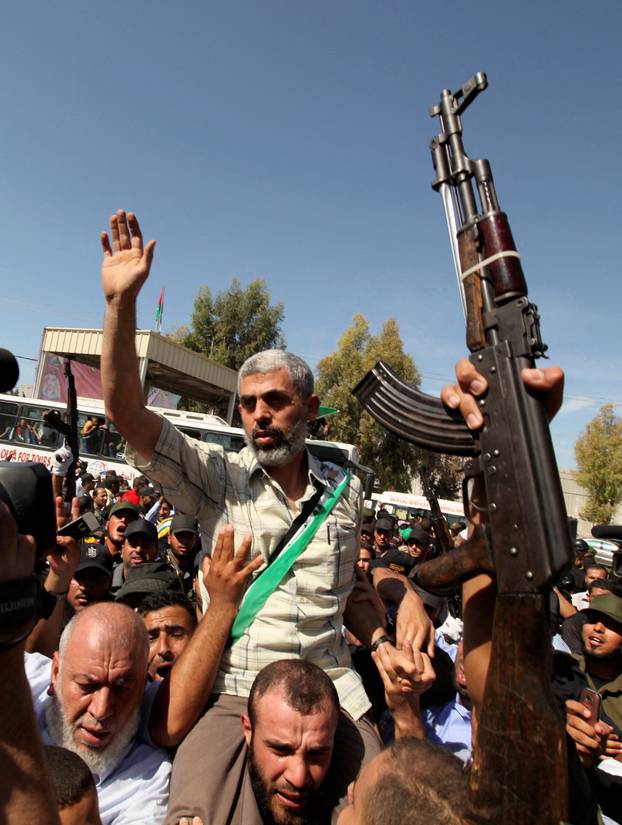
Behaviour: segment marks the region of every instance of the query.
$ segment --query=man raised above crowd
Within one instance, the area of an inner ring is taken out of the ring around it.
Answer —
[[[268,568],[253,584],[257,598],[245,600],[233,628],[232,642],[225,651],[214,687],[217,699],[179,749],[175,762],[171,806],[182,801],[186,812],[218,825],[206,806],[223,791],[223,772],[234,770],[210,746],[217,726],[219,735],[230,736],[242,757],[245,746],[239,724],[255,676],[263,666],[282,658],[302,658],[323,668],[338,692],[344,724],[335,742],[336,774],[342,777],[342,797],[364,758],[376,754],[380,743],[366,714],[370,705],[358,675],[353,670],[342,630],[344,621],[362,643],[388,646],[395,667],[403,668],[404,678],[413,675],[409,660],[389,644],[375,610],[366,600],[349,598],[353,590],[362,502],[361,483],[334,465],[317,461],[304,447],[308,424],[315,419],[319,404],[309,367],[299,357],[279,351],[261,353],[248,359],[239,373],[240,410],[248,447],[238,454],[229,454],[217,446],[201,445],[177,431],[171,424],[145,407],[135,350],[136,298],[150,270],[155,241],[144,246],[136,216],[119,212],[110,219],[110,237],[103,233],[103,287],[107,303],[101,364],[106,413],[129,443],[128,457],[140,471],[161,484],[164,496],[183,512],[197,514],[205,548],[209,551],[217,534],[227,523],[233,526],[238,545],[246,534],[252,535],[252,556],[260,554]],[[400,608],[398,635],[411,637],[417,647],[431,644],[431,628],[419,599],[409,589]],[[188,781],[199,769],[202,775],[199,798],[193,798]],[[304,565],[295,561],[304,548]],[[241,758],[234,768],[241,773],[244,764]],[[242,822],[237,811],[231,823]]]

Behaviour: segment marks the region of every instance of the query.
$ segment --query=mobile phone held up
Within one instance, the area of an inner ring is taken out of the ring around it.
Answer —
[[[601,705],[601,696],[595,691],[585,687],[581,692],[579,698],[580,703],[590,711],[590,718],[586,720],[593,726],[597,722],[599,721]]]

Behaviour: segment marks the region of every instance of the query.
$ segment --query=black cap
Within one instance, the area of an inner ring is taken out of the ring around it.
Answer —
[[[90,473],[86,472],[88,473],[84,473],[80,476],[80,480],[84,483],[85,482],[93,481],[94,480],[94,476]]]
[[[156,526],[151,522],[143,518],[138,518],[127,525],[124,535],[125,540],[126,539],[133,535],[144,535],[152,542],[157,543],[158,535]]]
[[[123,511],[131,513],[136,518],[139,516],[140,512],[139,508],[135,505],[129,502],[125,501],[120,501],[114,504],[113,504],[108,513],[108,517],[115,515],[120,512]]]
[[[389,568],[403,575],[408,576],[412,569],[417,563],[408,553],[397,548],[390,548],[381,558],[374,561],[372,566],[377,567]]]
[[[411,530],[410,534],[406,540],[407,544],[415,543],[420,546],[427,547],[430,542],[430,536],[420,525],[416,524],[410,528]]]
[[[137,494],[140,496],[156,496],[157,492],[154,487],[147,486],[139,489]]]
[[[181,592],[181,587],[177,575],[167,563],[162,561],[147,562],[129,569],[124,583],[114,596],[117,601],[122,601],[125,597],[130,595],[149,594],[168,590]]]
[[[378,529],[392,531],[395,529],[395,519],[391,516],[387,514],[382,514],[376,521],[375,525],[375,529],[378,530]]]
[[[173,517],[170,526],[170,532],[174,534],[181,532],[190,532],[198,535],[198,527],[195,517],[188,515],[178,514]]]
[[[112,558],[107,548],[103,545],[95,543],[82,543],[80,546],[80,561],[76,569],[76,573],[86,569],[98,569],[106,573],[107,575],[112,576]]]

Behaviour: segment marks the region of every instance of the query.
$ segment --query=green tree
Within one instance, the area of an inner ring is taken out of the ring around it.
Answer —
[[[269,291],[264,280],[256,279],[243,289],[238,278],[234,278],[226,291],[217,293],[215,298],[208,286],[201,287],[196,298],[190,329],[183,327],[172,335],[173,339],[194,351],[203,353],[216,361],[236,370],[251,355],[265,349],[286,347],[281,327],[284,315],[284,307],[282,303],[272,305]]]
[[[431,452],[426,450],[421,450],[421,459],[422,463],[418,468],[419,477],[427,469],[430,484],[435,495],[439,498],[453,500],[461,497],[463,474],[463,459],[460,457]]]
[[[622,418],[615,415],[613,404],[604,405],[575,442],[575,455],[579,471],[576,476],[577,480],[588,492],[588,500],[581,517],[596,523],[609,523],[617,506],[622,500]]]
[[[421,450],[401,440],[375,422],[352,395],[351,390],[379,359],[391,366],[405,381],[415,385],[420,384],[420,375],[412,358],[405,353],[397,322],[393,318],[386,321],[378,336],[372,335],[366,318],[359,314],[354,317],[352,326],[341,336],[336,351],[318,363],[317,391],[322,402],[338,409],[339,413],[330,419],[330,437],[336,440],[357,444],[361,463],[374,469],[381,489],[410,490],[411,479],[421,462]]]

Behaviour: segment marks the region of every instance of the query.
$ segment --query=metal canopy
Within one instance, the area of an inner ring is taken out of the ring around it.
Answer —
[[[237,387],[237,372],[166,338],[160,334],[145,330],[137,330],[136,335],[136,351],[139,358],[142,383],[145,390],[154,387],[209,404],[225,413],[229,423],[233,412]],[[39,387],[41,368],[46,353],[67,357],[99,369],[103,334],[101,329],[59,328],[45,327],[43,334],[35,394]]]

